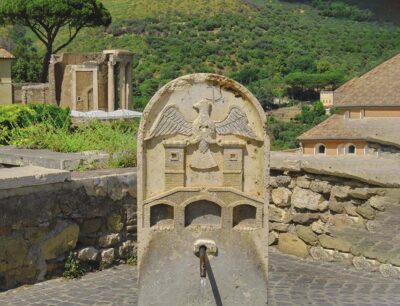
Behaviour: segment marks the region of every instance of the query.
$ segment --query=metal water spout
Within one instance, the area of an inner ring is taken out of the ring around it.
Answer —
[[[206,253],[207,249],[206,246],[202,245],[204,246],[200,246],[199,250],[200,268],[200,277],[202,278],[206,278]]]

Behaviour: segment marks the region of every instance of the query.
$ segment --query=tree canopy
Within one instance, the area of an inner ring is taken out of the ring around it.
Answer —
[[[96,0],[2,0],[0,3],[0,24],[22,25],[30,28],[32,31],[46,47],[45,55],[43,59],[42,70],[40,78],[43,83],[47,78],[49,61],[52,53],[56,53],[71,43],[83,27],[108,26],[111,22],[111,15],[101,2]],[[62,28],[66,28],[68,33],[65,40],[55,47],[54,43],[56,38]]]

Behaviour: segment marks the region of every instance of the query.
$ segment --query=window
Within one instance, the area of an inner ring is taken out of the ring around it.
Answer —
[[[237,161],[238,159],[238,158],[237,154],[233,153],[231,153],[230,156],[230,161]]]
[[[356,154],[356,149],[355,145],[351,144],[347,146],[347,148],[346,153],[349,154]]]
[[[317,154],[324,154],[322,155],[326,154],[326,149],[325,145],[321,144],[317,144],[319,145],[316,145],[315,152]]]

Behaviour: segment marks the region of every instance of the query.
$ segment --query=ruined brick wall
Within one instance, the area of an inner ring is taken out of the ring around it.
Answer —
[[[103,268],[115,263],[123,262],[136,255],[136,176],[122,174],[116,175],[74,180],[69,182],[45,185],[4,190],[0,192],[0,290],[14,287],[23,284],[36,282],[63,273],[65,262],[70,252],[74,252],[78,259],[89,264],[94,268]]]

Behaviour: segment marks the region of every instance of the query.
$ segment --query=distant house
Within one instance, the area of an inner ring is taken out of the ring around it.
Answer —
[[[325,108],[325,109],[330,110],[333,106],[334,91],[333,91],[324,90],[320,92],[320,100],[323,104]]]
[[[384,154],[400,156],[400,53],[367,73],[346,83],[334,92],[333,106],[337,109],[336,113],[317,126],[306,132],[299,137],[304,154],[325,155],[333,156],[344,155],[379,155]]]
[[[0,48],[0,105],[5,104],[9,104],[13,102],[12,90],[11,66],[12,60],[16,58],[10,53],[6,50],[2,48]]]

